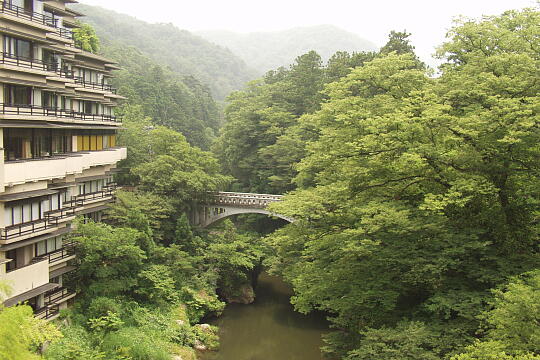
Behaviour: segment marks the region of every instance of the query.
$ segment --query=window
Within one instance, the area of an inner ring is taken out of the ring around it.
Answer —
[[[54,154],[67,153],[72,152],[72,131],[51,129],[15,129],[5,128],[3,133],[5,151],[4,156],[5,161],[10,161],[44,157],[48,157]]]
[[[16,57],[31,60],[34,58],[33,53],[33,44],[29,41],[22,39],[12,37],[8,36],[4,36],[4,53]]]
[[[102,216],[103,212],[101,211],[96,211],[98,212],[94,212],[82,215],[84,216],[84,222],[87,223],[91,221],[95,222],[99,222],[102,220]]]
[[[41,241],[35,244],[35,257],[40,256],[51,253],[62,248],[63,244],[63,240],[61,236],[57,236],[59,237],[55,237],[45,240]]]
[[[4,152],[5,161],[12,161],[16,160],[29,159],[33,157],[32,149],[33,135],[33,131],[30,129],[11,129],[5,128],[3,132],[4,142],[5,151]]]
[[[51,156],[52,151],[51,146],[52,148],[52,130],[46,129],[33,129],[33,151],[34,157],[40,158],[43,157],[47,157]]]
[[[5,216],[5,225],[7,226],[20,224],[42,219],[45,217],[45,213],[51,210],[54,210],[62,208],[64,197],[64,192],[60,192],[52,195],[10,202],[6,203],[4,212]]]
[[[42,94],[42,106],[45,108],[49,108],[53,109],[57,108],[58,102],[58,97],[55,93],[47,91],[43,91]]]
[[[12,85],[6,84],[4,86],[4,103],[8,105],[31,105],[32,101],[32,88],[27,86]]]

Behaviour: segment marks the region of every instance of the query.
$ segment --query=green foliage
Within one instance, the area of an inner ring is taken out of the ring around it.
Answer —
[[[213,294],[209,294],[203,290],[197,291],[187,287],[182,289],[181,301],[186,304],[187,308],[186,312],[191,323],[196,323],[201,320],[204,315],[211,314],[215,316],[220,315],[226,305],[219,300],[217,296]]]
[[[73,34],[75,45],[81,48],[86,51],[96,54],[100,51],[100,43],[99,39],[96,34],[95,29],[91,25],[84,23],[78,22],[78,27],[73,30]]]
[[[146,243],[147,235],[131,228],[114,228],[108,225],[90,222],[86,225],[79,221],[75,235],[71,238],[76,243],[76,252],[78,264],[78,270],[74,275],[75,284],[79,286],[78,290],[90,299],[96,296],[111,296],[129,293],[137,285],[138,279],[137,275],[143,265],[143,261],[148,257],[140,247],[141,243]]]
[[[157,264],[153,264],[139,273],[139,288],[135,292],[146,297],[148,301],[160,304],[175,303],[178,299],[178,295],[175,287],[175,283],[170,270],[166,265]]]
[[[103,51],[106,56],[117,61],[121,70],[117,71],[113,80],[113,85],[117,87],[121,95],[127,97],[127,103],[132,106],[139,106],[144,114],[150,118],[152,124],[168,127],[182,133],[192,145],[207,149],[221,124],[220,114],[218,106],[211,96],[209,89],[192,76],[180,75],[173,72],[169,69],[159,65],[144,55],[136,49],[114,41],[104,43]]]
[[[102,348],[107,352],[110,359],[122,359],[145,360],[170,360],[171,356],[168,348],[168,344],[159,338],[154,338],[150,336],[141,329],[133,327],[123,327],[119,331],[108,333],[104,338]]]
[[[348,75],[352,69],[360,67],[377,57],[389,55],[386,51],[378,53],[356,53],[338,52],[331,57],[324,67],[321,58],[316,52],[312,51],[298,57],[289,69],[281,68],[268,72],[262,80],[251,82],[245,91],[232,93],[229,98],[230,103],[225,110],[226,122],[213,149],[221,162],[224,172],[235,177],[238,183],[233,186],[239,190],[267,193],[283,193],[294,189],[293,177],[299,176],[296,165],[306,154],[306,145],[318,138],[320,129],[312,120],[312,113],[320,109],[321,103],[327,98],[328,92],[322,92],[325,86]],[[421,68],[408,39],[408,34],[392,32],[388,43],[383,49],[410,54],[415,60],[415,66]]]
[[[256,244],[260,239],[244,234],[238,234],[235,227],[230,220],[226,220],[222,229],[212,232],[209,237],[210,243],[206,250],[205,260],[211,267],[215,267],[219,276],[218,287],[226,297],[237,295],[236,292],[242,285],[249,284],[251,280],[248,275],[255,267],[261,263],[263,254],[260,244]]]
[[[62,328],[63,338],[49,346],[43,357],[47,360],[72,360],[76,359],[87,360],[103,360],[108,359],[105,353],[96,348],[93,342],[92,336],[82,326],[75,325]]]
[[[295,167],[298,173],[294,180],[299,188],[286,196],[285,200],[271,205],[271,211],[295,218],[295,222],[269,236],[268,241],[275,249],[275,255],[266,262],[293,284],[295,291],[292,301],[299,311],[308,312],[317,309],[330,312],[334,326],[343,330],[342,343],[330,341],[329,352],[342,357],[345,350],[360,358],[390,358],[403,349],[427,353],[409,358],[451,357],[472,343],[480,325],[479,314],[483,313],[493,297],[489,290],[507,282],[511,277],[540,267],[538,248],[539,180],[539,84],[537,80],[540,16],[537,10],[510,11],[498,17],[460,23],[449,33],[452,39],[440,49],[448,59],[439,78],[430,79],[406,46],[401,55],[395,49],[354,69],[338,81],[326,86],[324,95],[328,98],[318,111],[300,118],[298,122],[318,133],[306,144],[306,155]],[[533,320],[537,313],[534,285],[511,285],[512,291],[496,294],[500,309],[489,316],[504,335],[496,338],[497,330],[491,331],[494,341],[514,343],[512,350],[525,352],[539,349]],[[408,338],[398,330],[404,320],[426,323],[426,336]],[[406,45],[406,33],[395,37]],[[372,336],[383,340],[375,345],[368,339]],[[504,348],[508,356],[522,356]]]
[[[24,305],[7,308],[0,306],[0,358],[7,360],[28,360],[41,358],[37,354],[37,350],[46,342],[55,341],[61,338],[61,334],[54,325],[40,319],[34,318],[32,308]]]
[[[524,275],[522,279],[516,279],[512,282],[504,289],[495,291],[494,309],[488,313],[487,322],[491,328],[489,332],[489,337],[495,340],[500,341],[506,344],[508,348],[514,351],[526,351],[535,352],[540,356],[540,270]]]
[[[199,80],[211,89],[212,95],[221,100],[225,98],[231,91],[241,88],[248,81],[255,77],[254,73],[246,66],[244,62],[228,50],[205,40],[187,31],[182,30],[171,24],[151,24],[141,21],[129,16],[116,13],[110,10],[81,4],[72,7],[85,14],[84,20],[93,25],[104,43],[113,40],[124,47],[135,47],[154,62],[171,69],[177,75],[189,75]]]
[[[434,342],[433,335],[422,323],[413,322],[399,324],[394,328],[368,329],[362,332],[363,337],[360,343],[359,349],[352,351],[344,358],[347,360],[369,360],[373,359],[382,360],[415,360],[419,359],[426,360],[436,360],[441,359],[431,349]]]
[[[97,332],[104,332],[106,333],[111,331],[120,329],[124,323],[119,317],[118,314],[107,310],[107,314],[98,318],[89,319],[88,324],[90,329]]]

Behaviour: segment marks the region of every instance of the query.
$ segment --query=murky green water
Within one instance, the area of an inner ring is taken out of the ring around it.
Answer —
[[[255,303],[249,305],[229,304],[221,317],[211,323],[220,327],[220,339],[221,347],[218,352],[206,353],[200,358],[206,360],[322,360],[319,349],[322,344],[321,336],[327,329],[327,323],[322,315],[303,315],[294,311],[288,300],[292,293],[291,288],[279,278],[264,273],[260,275],[258,284],[255,290],[257,295]]]

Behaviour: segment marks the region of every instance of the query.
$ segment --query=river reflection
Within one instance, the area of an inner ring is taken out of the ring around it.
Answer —
[[[218,352],[205,353],[200,357],[204,360],[322,360],[319,349],[322,344],[321,336],[327,329],[327,323],[323,316],[310,314],[306,316],[295,312],[289,300],[292,293],[291,288],[277,277],[262,273],[260,277],[256,289],[256,301],[250,305],[231,304],[227,306],[222,316],[211,323],[220,327],[220,340],[221,346]]]

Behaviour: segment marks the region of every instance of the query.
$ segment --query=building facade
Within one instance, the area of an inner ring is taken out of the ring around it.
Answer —
[[[111,71],[117,69],[112,61],[78,48],[73,39],[73,29],[77,26],[76,17],[82,15],[68,8],[75,0],[0,0],[0,34],[2,49],[0,56],[0,172],[0,278],[11,286],[12,292],[4,304],[9,306],[25,302],[32,306],[38,318],[53,319],[74,295],[62,286],[64,275],[73,270],[68,264],[73,258],[70,245],[64,238],[71,230],[71,223],[78,214],[99,221],[103,211],[114,198],[115,187],[112,178],[117,162],[126,157],[126,148],[116,147],[116,133],[121,124],[113,111],[120,97],[109,83]]]

